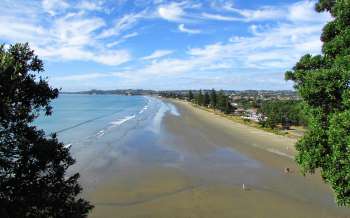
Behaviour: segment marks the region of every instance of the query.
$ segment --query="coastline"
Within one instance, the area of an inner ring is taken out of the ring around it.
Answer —
[[[146,153],[151,159],[151,164],[147,160],[139,162],[125,162],[110,166],[110,177],[105,181],[97,184],[86,196],[96,207],[90,217],[150,217],[154,218],[171,217],[175,218],[190,217],[195,218],[228,217],[287,217],[314,218],[349,217],[350,211],[346,209],[336,207],[329,187],[323,183],[318,175],[311,175],[304,177],[300,175],[292,158],[270,150],[279,147],[284,148],[287,155],[293,155],[295,151],[285,147],[294,145],[294,140],[238,124],[217,115],[178,102],[163,100],[165,104],[175,104],[178,114],[167,112],[163,118],[160,126],[162,131],[157,141],[162,148],[154,150],[153,143],[149,144],[141,138],[135,138],[134,148],[143,147],[141,155]],[[286,167],[290,168],[291,172],[287,174],[282,170]],[[142,156],[137,156],[138,160],[142,160]]]
[[[297,139],[278,134],[273,133],[259,128],[236,121],[225,116],[220,113],[215,113],[193,105],[189,102],[179,100],[175,99],[166,99],[170,102],[193,113],[194,116],[199,116],[199,119],[205,120],[209,125],[218,124],[222,126],[224,131],[240,135],[245,136],[248,141],[253,137],[255,141],[260,141],[260,143],[252,142],[251,141],[250,146],[255,147],[259,149],[263,149],[267,151],[275,154],[293,159],[296,153],[295,144],[297,141]]]

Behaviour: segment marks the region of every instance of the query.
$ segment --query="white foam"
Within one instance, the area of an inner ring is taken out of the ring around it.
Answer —
[[[149,98],[145,98],[147,99],[147,103],[139,112],[139,114],[141,114],[148,109],[149,104],[151,100]]]
[[[148,105],[144,106],[140,111],[139,114],[141,114],[148,109]]]
[[[96,135],[98,136],[96,137],[101,137],[105,134],[104,130],[100,130]]]
[[[180,116],[180,114],[177,109],[173,104],[168,103],[167,105],[171,114],[175,116]]]
[[[118,126],[136,117],[134,116],[136,115],[132,115],[130,116],[126,116],[125,118],[115,121],[114,121],[109,124],[112,124],[114,126]]]

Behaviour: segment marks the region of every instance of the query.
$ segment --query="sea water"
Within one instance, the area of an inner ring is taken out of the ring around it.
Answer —
[[[38,125],[45,130],[47,134],[53,133],[57,133],[60,139],[67,143],[73,143],[88,137],[101,136],[108,126],[117,126],[135,117],[135,115],[145,107],[148,102],[147,98],[138,96],[126,96],[104,95],[86,95],[64,94],[52,102],[53,110],[52,116],[40,116],[36,123]]]
[[[56,133],[59,139],[65,143],[75,145],[87,139],[94,139],[102,137],[107,133],[117,129],[121,132],[124,132],[126,126],[132,126],[136,128],[140,121],[150,121],[149,127],[158,132],[161,120],[163,116],[167,111],[179,117],[179,114],[174,106],[168,103],[165,103],[156,98],[144,96],[130,96],[108,95],[93,95],[71,94],[61,94],[58,99],[54,100],[51,105],[53,106],[53,114],[49,116],[42,115],[33,123],[41,128],[48,134]]]
[[[159,142],[160,137],[165,134],[162,128],[162,120],[166,112],[175,116],[181,116],[174,105],[165,102],[157,98],[146,96],[93,95],[66,94],[62,94],[52,102],[53,112],[51,116],[41,116],[33,123],[45,131],[47,135],[56,133],[59,141],[70,147],[71,154],[76,159],[76,163],[70,170],[78,172],[87,180],[105,175],[112,174],[108,169],[113,169],[132,158],[129,162],[141,161],[152,162],[156,162],[163,161],[159,157],[165,158],[168,162],[170,158],[162,154],[165,153],[173,159],[174,155],[168,152],[164,152],[164,149]]]

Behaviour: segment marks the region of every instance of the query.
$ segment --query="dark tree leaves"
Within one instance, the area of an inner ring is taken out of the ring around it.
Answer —
[[[330,184],[336,195],[336,200],[339,205],[350,206],[350,92],[350,0],[319,0],[315,7],[318,12],[330,12],[334,19],[327,24],[323,29],[321,39],[323,43],[322,54],[317,56],[307,55],[303,56],[295,66],[292,71],[286,72],[286,79],[295,81],[295,86],[307,107],[303,108],[308,116],[308,131],[302,139],[296,145],[298,152],[296,159],[304,173],[313,173],[316,169],[320,169],[323,179]]]
[[[67,175],[67,170],[75,161],[70,155],[68,148],[58,141],[55,135],[48,137],[43,132],[31,124],[43,108],[46,115],[53,113],[49,102],[58,96],[58,90],[50,87],[45,79],[37,75],[44,70],[42,61],[37,57],[27,44],[16,44],[7,49],[0,47],[0,217],[86,217],[92,206],[86,201],[78,197],[82,189],[77,182],[79,174]]]

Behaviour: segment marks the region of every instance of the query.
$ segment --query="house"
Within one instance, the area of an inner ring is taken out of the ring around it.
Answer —
[[[238,108],[234,111],[234,115],[241,116],[245,114],[245,109],[243,108]]]
[[[247,119],[252,121],[259,122],[261,120],[262,116],[262,115],[258,113],[256,108],[250,108],[252,109],[248,109],[244,111],[244,115],[240,116],[244,119]]]

